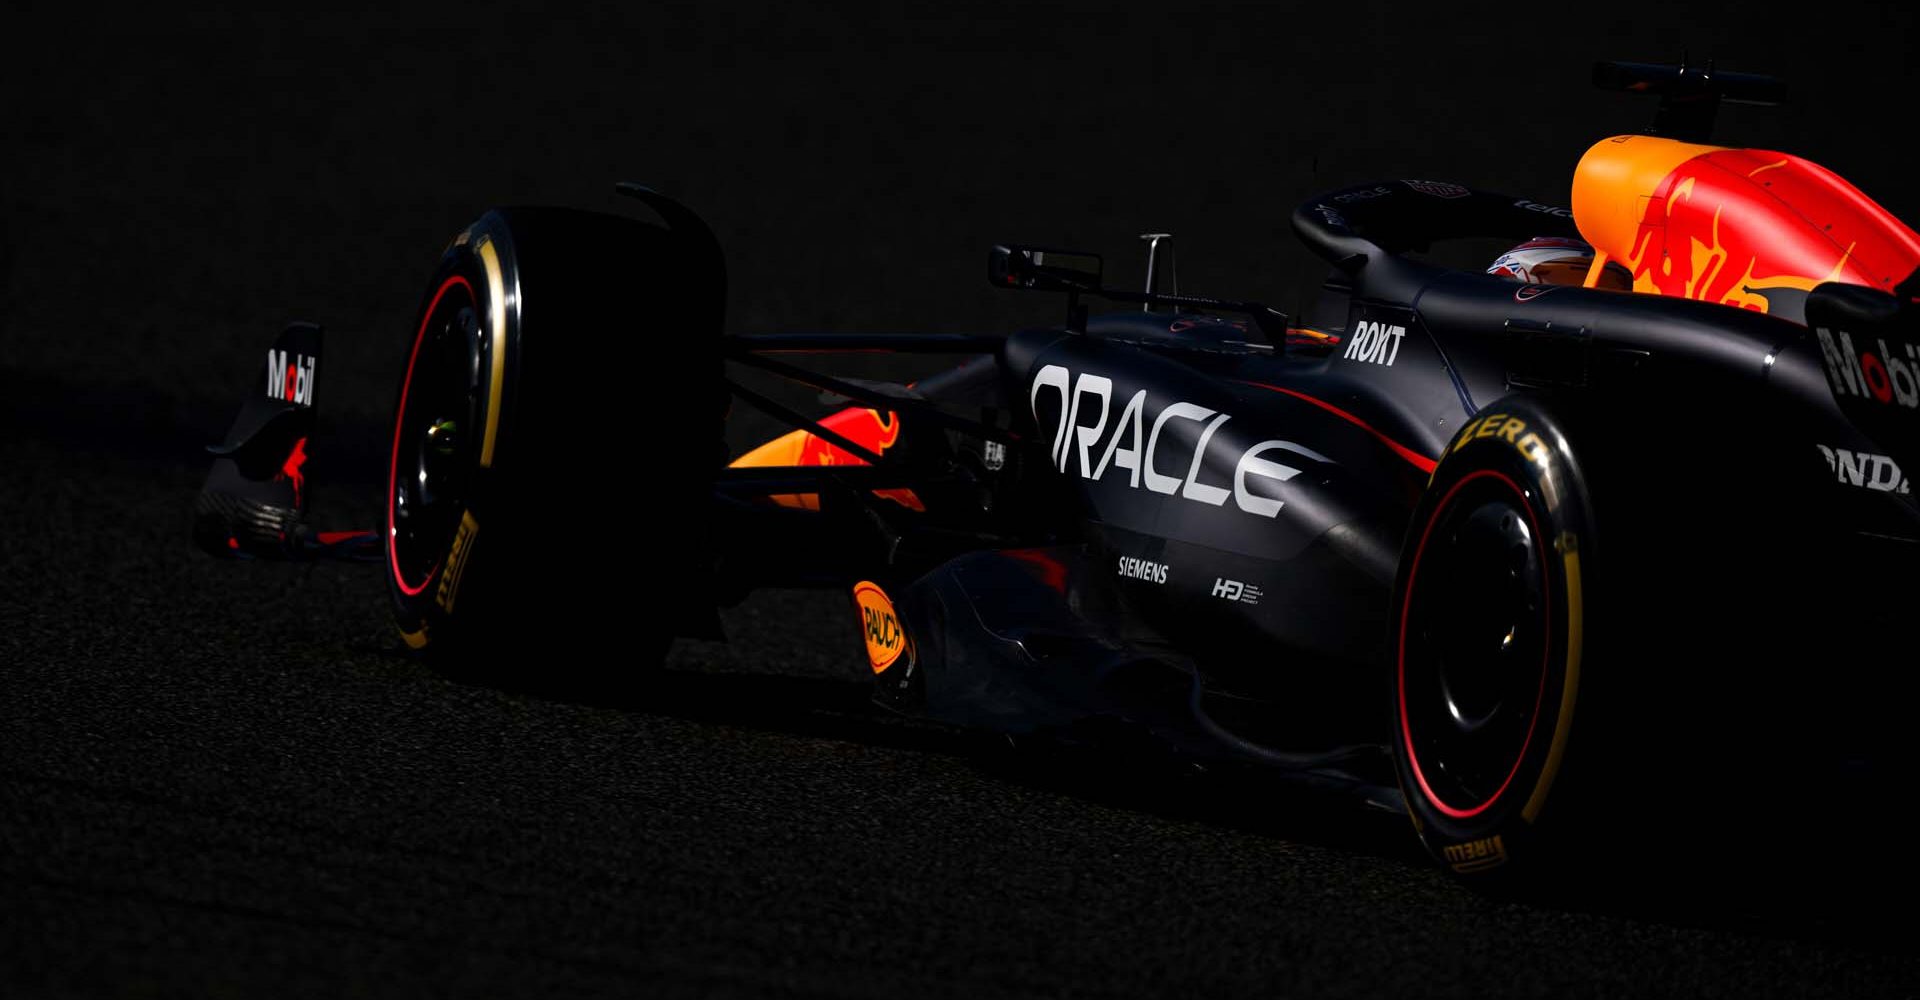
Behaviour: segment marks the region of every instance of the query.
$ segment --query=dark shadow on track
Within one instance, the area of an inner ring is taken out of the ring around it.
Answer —
[[[1174,756],[1123,727],[1023,738],[973,733],[894,714],[872,703],[864,681],[666,670],[642,683],[517,689],[528,696],[779,733],[953,756],[998,780],[1082,801],[1419,867],[1431,866],[1403,816],[1361,804],[1356,796],[1302,787],[1253,766],[1204,766]],[[1903,897],[1920,883],[1903,845],[1888,772],[1857,762],[1842,767],[1810,766],[1790,779],[1796,787],[1822,789],[1802,800],[1828,821],[1774,821],[1760,829],[1756,789],[1723,788],[1669,814],[1674,821],[1640,843],[1603,844],[1574,864],[1522,884],[1470,885],[1494,903],[1761,936],[1785,942],[1816,942],[1881,950],[1905,948],[1915,927],[1862,900]]]
[[[1909,898],[1920,885],[1920,874],[1905,834],[1907,827],[1891,767],[1855,761],[1804,767],[1798,774],[1778,775],[1781,785],[1802,789],[1792,809],[1780,809],[1761,788],[1721,788],[1649,830],[1638,843],[1622,843],[1614,853],[1600,853],[1556,875],[1553,882],[1505,889],[1505,895],[1517,902],[1570,911],[1729,931],[1793,941],[1816,941],[1881,950],[1905,950],[1920,926],[1905,907],[1888,904]]]

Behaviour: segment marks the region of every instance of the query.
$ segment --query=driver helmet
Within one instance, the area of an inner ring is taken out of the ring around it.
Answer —
[[[1486,273],[1526,283],[1578,286],[1583,284],[1594,258],[1594,249],[1582,240],[1560,237],[1536,237],[1509,249],[1493,262]],[[1603,269],[1596,287],[1619,291],[1629,291],[1632,287],[1632,275],[1621,265],[1610,261]]]

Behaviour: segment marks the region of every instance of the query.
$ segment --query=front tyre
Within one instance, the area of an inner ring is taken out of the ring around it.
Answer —
[[[669,640],[712,619],[709,485],[723,456],[719,329],[725,284],[715,255],[697,252],[680,232],[613,216],[556,208],[492,210],[455,238],[434,271],[415,326],[394,410],[386,507],[387,574],[397,627],[407,645],[466,675],[508,681],[524,647],[538,645],[540,670],[548,676],[579,663],[610,672],[657,663]],[[653,580],[671,583],[657,594],[637,586]],[[606,664],[610,637],[623,662]]]
[[[1564,420],[1539,399],[1511,396],[1469,423],[1450,444],[1411,522],[1394,596],[1393,755],[1412,820],[1429,852],[1456,873],[1470,876],[1504,870],[1544,854],[1568,808],[1560,780],[1575,728],[1590,640],[1588,598],[1597,538],[1586,483]]]

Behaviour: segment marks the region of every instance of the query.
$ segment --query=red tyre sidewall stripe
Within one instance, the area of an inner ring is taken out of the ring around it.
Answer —
[[[429,567],[417,586],[409,586],[399,566],[396,546],[395,499],[397,492],[397,469],[401,432],[406,415],[407,399],[417,359],[425,334],[441,300],[449,289],[458,284],[464,289],[470,302],[477,308],[477,298],[470,283],[458,274],[448,277],[436,290],[423,314],[409,357],[396,414],[390,461],[386,526],[387,536],[388,561],[394,582],[402,593],[410,597],[417,596],[425,590],[439,566],[438,561]]]
[[[1444,815],[1456,819],[1470,819],[1483,813],[1501,799],[1524,764],[1540,715],[1552,653],[1552,607],[1546,559],[1541,557],[1544,637],[1539,687],[1525,738],[1511,770],[1493,795],[1472,808],[1462,809],[1442,801],[1427,780],[1415,750],[1406,698],[1406,647],[1407,625],[1419,568],[1432,531],[1457,493],[1469,483],[1482,478],[1495,478],[1520,497],[1537,544],[1543,544],[1538,522],[1527,494],[1512,478],[1496,470],[1482,469],[1468,474],[1449,489],[1424,527],[1410,569],[1400,616],[1396,658],[1396,679],[1401,737],[1406,747],[1406,758],[1416,783],[1427,802]]]

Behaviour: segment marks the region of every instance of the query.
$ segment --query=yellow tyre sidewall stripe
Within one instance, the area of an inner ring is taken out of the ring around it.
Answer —
[[[488,314],[490,322],[491,361],[489,377],[488,406],[479,464],[483,468],[490,468],[493,463],[499,428],[500,408],[504,385],[507,344],[505,287],[497,250],[491,238],[483,238],[478,245],[477,251],[485,270],[488,289]]]
[[[1577,538],[1566,532],[1555,544],[1561,550],[1566,584],[1567,624],[1565,664],[1559,709],[1553,734],[1546,759],[1531,795],[1521,810],[1522,820],[1533,824],[1544,805],[1565,753],[1579,685],[1583,638],[1582,584]]]

